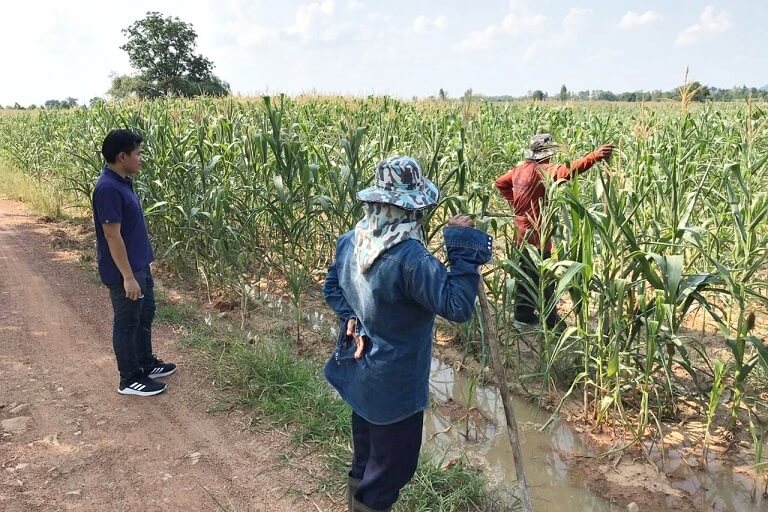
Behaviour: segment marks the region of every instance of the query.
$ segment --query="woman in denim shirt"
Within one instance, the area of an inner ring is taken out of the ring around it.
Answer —
[[[349,510],[357,512],[388,511],[398,499],[400,490],[415,474],[422,438],[423,412],[428,406],[428,390],[434,322],[436,314],[455,322],[466,322],[472,317],[480,276],[478,267],[490,260],[492,240],[489,236],[475,228],[472,219],[463,215],[452,218],[443,232],[450,271],[426,249],[422,225],[426,211],[438,203],[439,192],[434,184],[423,177],[418,163],[410,157],[394,157],[380,162],[376,167],[375,185],[358,193],[357,198],[366,203],[366,215],[354,229],[338,239],[335,261],[330,268],[324,286],[325,297],[340,319],[339,337],[334,351],[325,368],[326,378],[353,410],[352,421],[354,452],[348,487]]]

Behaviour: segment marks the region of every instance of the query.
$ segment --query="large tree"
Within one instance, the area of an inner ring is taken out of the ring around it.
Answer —
[[[159,97],[165,95],[189,96],[206,95],[221,96],[229,93],[229,85],[213,74],[214,63],[203,56],[195,53],[197,34],[191,24],[186,23],[175,17],[165,17],[157,12],[148,12],[145,18],[137,21],[123,31],[129,40],[120,48],[127,52],[131,65],[139,72],[133,76],[122,75],[114,76],[110,93],[113,97],[120,98],[133,95],[145,98]]]

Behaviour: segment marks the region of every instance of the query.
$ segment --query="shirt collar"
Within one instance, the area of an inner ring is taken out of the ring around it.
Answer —
[[[124,183],[132,184],[132,180],[129,176],[124,178],[114,171],[107,166],[105,166],[103,171],[104,173],[112,178]]]

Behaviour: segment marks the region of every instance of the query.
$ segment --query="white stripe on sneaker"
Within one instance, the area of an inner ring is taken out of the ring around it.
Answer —
[[[147,375],[151,379],[156,379],[168,376],[176,372],[177,369],[175,368],[157,367],[160,369],[156,373],[152,371]]]
[[[137,382],[133,382],[129,387],[132,389],[137,389],[140,384]]]
[[[151,390],[148,385],[143,385],[139,383],[134,383],[139,387],[133,388],[129,386],[121,389],[118,389],[118,393],[125,395],[132,395],[145,397],[146,396],[151,396],[159,394],[166,390],[165,386]]]

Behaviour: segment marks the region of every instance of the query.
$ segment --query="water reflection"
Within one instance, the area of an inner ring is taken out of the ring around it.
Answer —
[[[457,372],[437,359],[432,359],[431,390],[434,399],[440,402],[453,401],[464,404],[470,403],[494,422],[480,425],[478,432],[466,428],[466,419],[453,424],[440,407],[433,407],[426,416],[426,445],[439,453],[446,453],[450,456],[467,456],[474,462],[484,465],[491,482],[512,488],[516,478],[513,458],[506,431],[503,407],[499,393],[495,388],[473,386],[463,373]],[[545,508],[547,504],[561,512],[585,512],[622,511],[626,509],[612,504],[585,489],[569,471],[569,467],[559,454],[580,455],[592,455],[565,422],[555,422],[544,433],[538,430],[550,417],[547,413],[520,399],[512,397],[521,437],[526,473],[535,501]],[[768,498],[762,494],[761,485],[753,502],[751,498],[754,482],[732,466],[717,459],[718,455],[711,451],[707,467],[699,467],[684,458],[680,451],[668,449],[665,455],[665,469],[676,477],[670,482],[673,488],[686,491],[692,498],[697,509],[715,512],[731,512],[768,511]],[[656,444],[649,443],[647,447],[657,465],[661,466],[661,455]]]
[[[493,388],[472,385],[464,376],[435,358],[432,363],[431,392],[436,400],[444,402],[450,400],[466,404],[471,393],[473,405],[495,421],[480,426],[482,431],[476,436],[470,435],[467,442],[465,422],[445,432],[451,423],[436,407],[427,415],[426,430],[427,445],[440,453],[447,453],[457,456],[464,455],[475,461],[483,464],[491,481],[510,488],[514,486],[516,477],[513,458],[506,431],[503,408],[499,393]],[[574,485],[569,480],[568,467],[560,455],[561,452],[578,455],[587,454],[581,442],[565,424],[556,421],[546,432],[539,432],[538,428],[548,419],[548,414],[522,400],[513,397],[513,405],[519,426],[526,473],[535,501],[542,506],[550,505],[563,512],[610,512],[624,510],[612,505],[583,487]],[[480,440],[476,443],[470,442],[475,438]]]

